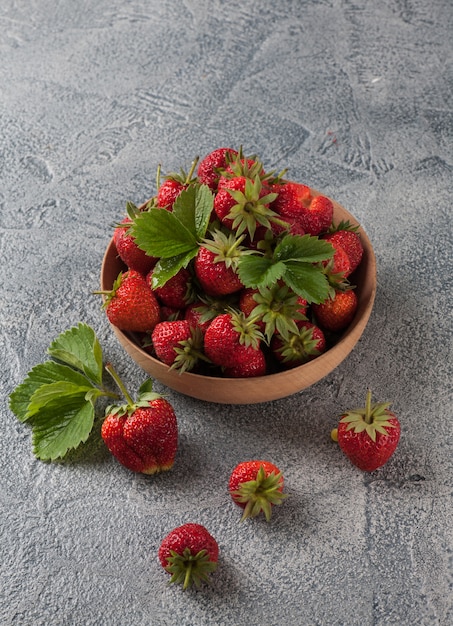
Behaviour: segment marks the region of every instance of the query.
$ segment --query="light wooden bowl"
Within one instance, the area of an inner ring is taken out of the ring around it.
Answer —
[[[358,298],[358,307],[354,319],[335,345],[314,360],[292,369],[259,377],[247,378],[229,378],[205,376],[188,372],[180,374],[150,355],[138,346],[131,336],[112,325],[115,335],[125,350],[140,367],[151,376],[170,388],[188,396],[213,403],[234,404],[251,404],[271,401],[291,395],[308,387],[319,381],[331,372],[348,356],[359,340],[368,322],[374,302],[376,289],[376,263],[372,246],[364,230],[360,227],[358,231],[364,248],[364,254],[360,265],[352,277]],[[103,260],[101,271],[101,290],[110,290],[120,271],[126,269],[118,255],[112,238],[107,248]],[[332,199],[334,206],[334,223],[347,219],[353,224],[358,224],[356,219],[344,208]],[[312,189],[313,195],[320,194]]]

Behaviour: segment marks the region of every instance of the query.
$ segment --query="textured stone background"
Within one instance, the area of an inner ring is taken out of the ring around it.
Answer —
[[[229,0],[2,0],[0,11],[0,248],[2,261],[0,330],[2,395],[0,453],[1,472],[0,623],[6,626],[199,626],[316,626],[448,625],[453,623],[452,426],[451,226],[452,136],[452,45],[453,12],[451,0],[280,0]],[[156,384],[172,401],[180,421],[180,448],[173,472],[152,479],[126,471],[109,454],[96,435],[65,463],[45,464],[33,459],[29,429],[15,420],[7,407],[7,395],[44,356],[47,346],[60,332],[82,320],[95,328],[104,350],[132,389],[146,377],[120,348],[91,291],[96,290],[103,252],[128,199],[139,203],[154,194],[157,163],[168,172],[219,146],[242,144],[246,153],[258,153],[268,168],[288,167],[291,177],[321,189],[348,208],[362,223],[374,244],[378,265],[378,294],[369,325],[355,350],[337,370],[310,389],[283,400],[249,407],[212,405],[181,396]],[[381,399],[391,399],[404,429],[399,449],[385,468],[367,476],[351,466],[328,438],[339,411],[360,403],[369,385]],[[187,521],[203,522],[219,540],[222,561],[210,587],[197,592],[170,587],[155,555],[161,539],[173,526]],[[229,500],[225,483],[236,462],[255,456],[270,458],[284,469],[290,497],[268,523],[258,520],[238,525],[239,511]]]

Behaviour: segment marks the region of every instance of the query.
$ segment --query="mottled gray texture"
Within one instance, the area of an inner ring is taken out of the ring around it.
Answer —
[[[1,468],[0,623],[5,626],[385,626],[447,626],[453,623],[452,424],[451,230],[452,136],[452,45],[453,13],[451,0],[306,0],[302,1],[232,0],[3,0],[0,9],[0,247],[2,262],[0,340],[2,347]],[[291,177],[323,190],[349,209],[362,223],[374,244],[378,265],[378,292],[371,320],[357,347],[336,371],[310,389],[283,400],[249,407],[212,405],[181,396],[165,388],[180,422],[180,445],[174,471],[153,478],[133,474],[119,466],[96,435],[66,463],[45,464],[33,459],[29,429],[15,420],[6,403],[7,395],[44,356],[48,344],[63,330],[82,320],[94,326],[104,350],[132,389],[146,377],[118,345],[95,296],[103,252],[128,199],[140,203],[154,193],[157,163],[169,172],[219,146],[243,144],[246,153],[258,152],[268,168],[288,167]],[[381,399],[391,399],[404,427],[400,447],[386,467],[368,476],[352,467],[328,438],[339,411],[360,403],[369,385]],[[173,526],[187,521],[203,522],[219,540],[222,560],[211,586],[199,592],[170,587],[156,557],[159,541]],[[230,502],[225,485],[235,463],[254,456],[269,458],[283,468],[290,497],[267,524],[259,519],[239,525],[239,510]]]

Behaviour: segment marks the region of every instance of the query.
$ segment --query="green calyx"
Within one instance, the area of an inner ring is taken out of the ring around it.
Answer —
[[[268,205],[277,197],[277,193],[269,193],[265,195],[261,195],[262,187],[260,176],[258,174],[253,178],[246,177],[244,192],[232,189],[227,189],[236,203],[227,215],[227,218],[233,221],[232,227],[239,235],[247,231],[253,241],[257,225],[260,224],[270,229],[272,220],[282,222],[277,213],[270,209]]]
[[[390,416],[388,410],[391,402],[377,403],[371,404],[371,391],[368,390],[366,398],[366,404],[364,408],[356,408],[346,413],[340,420],[341,423],[347,423],[346,431],[352,430],[356,433],[366,432],[374,443],[378,432],[383,435],[388,435],[387,428],[395,428],[395,424],[389,421]]]
[[[183,185],[188,185],[194,183],[198,180],[196,176],[194,176],[195,169],[199,160],[198,155],[192,162],[191,166],[188,172],[181,168],[179,172],[171,172],[164,176],[164,180],[172,180],[180,183]],[[157,188],[159,189],[161,182],[161,166],[159,165],[156,178]]]
[[[201,360],[210,363],[212,362],[204,355],[202,350],[203,342],[203,333],[199,327],[191,327],[191,336],[187,339],[181,340],[178,346],[173,349],[176,354],[176,357],[170,369],[175,369],[181,374],[184,372],[193,370],[196,364]]]
[[[332,224],[328,231],[331,234],[340,231],[348,231],[357,232],[359,229],[359,225],[353,224],[348,220],[342,220],[336,225]]]
[[[277,284],[271,287],[261,287],[258,292],[253,297],[257,304],[253,311],[253,316],[258,316],[265,323],[265,334],[268,344],[272,336],[277,331],[285,339],[289,339],[290,333],[297,333],[298,331],[296,320],[307,320],[306,316],[298,311],[299,306],[297,294],[292,291],[287,285]]]
[[[237,269],[240,258],[247,254],[251,254],[254,252],[248,249],[244,246],[241,246],[241,243],[245,237],[245,233],[238,237],[235,233],[230,233],[228,234],[220,230],[214,230],[212,234],[212,239],[205,238],[202,242],[203,246],[214,254],[215,254],[214,263],[223,262],[227,268]]]
[[[110,374],[122,393],[127,403],[120,405],[110,405],[106,407],[105,415],[115,415],[119,417],[126,415],[130,415],[138,408],[145,408],[149,407],[149,403],[161,397],[160,395],[152,391],[152,380],[148,379],[140,386],[136,402],[133,400],[120,377],[116,371],[110,363],[105,365],[105,370]]]
[[[256,315],[254,310],[248,317],[241,311],[230,309],[227,312],[228,312],[231,318],[231,324],[233,328],[239,335],[239,343],[248,347],[252,347],[257,350],[261,341],[265,339],[258,326],[259,316]]]
[[[320,354],[317,348],[319,340],[314,338],[313,337],[313,329],[311,328],[299,330],[295,333],[291,333],[288,339],[284,341],[282,346],[279,351],[281,354],[284,362],[290,362],[294,361],[303,362],[307,361],[311,358]]]
[[[209,581],[208,574],[216,570],[218,562],[210,560],[208,551],[204,549],[193,555],[189,548],[185,548],[181,555],[174,551],[170,551],[171,556],[167,558],[167,562],[166,571],[171,574],[170,583],[182,584],[184,590],[188,588],[193,584],[197,587],[200,587],[201,583]]]
[[[241,483],[238,489],[231,492],[236,502],[246,504],[240,521],[258,516],[262,511],[267,521],[271,520],[272,509],[272,505],[280,505],[287,495],[281,492],[281,485],[282,473],[271,472],[267,476],[263,466],[261,466],[256,475],[256,479]]]

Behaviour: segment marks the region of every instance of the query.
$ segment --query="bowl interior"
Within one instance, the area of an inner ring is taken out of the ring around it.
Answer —
[[[187,372],[180,374],[156,359],[139,347],[132,336],[112,325],[115,335],[125,350],[140,367],[152,377],[169,387],[183,394],[205,401],[228,404],[249,404],[270,401],[288,396],[312,385],[327,375],[341,363],[352,350],[360,338],[366,326],[373,306],[376,289],[376,265],[374,253],[370,242],[363,228],[358,229],[364,250],[363,258],[360,265],[351,277],[358,297],[358,307],[354,319],[335,345],[314,360],[292,369],[260,377],[248,378],[228,378],[207,376]],[[104,256],[101,271],[101,290],[110,290],[120,271],[127,269],[118,256],[112,237]],[[334,224],[344,219],[358,226],[357,220],[343,207],[333,200],[334,208]]]

